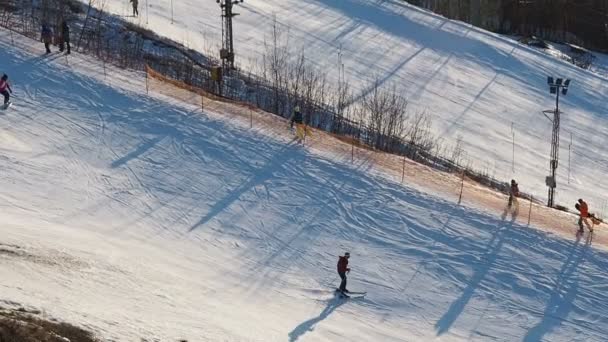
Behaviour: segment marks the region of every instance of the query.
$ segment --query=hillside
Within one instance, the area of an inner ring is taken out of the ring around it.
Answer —
[[[608,153],[603,147],[608,138],[608,132],[603,100],[608,93],[606,78],[581,69],[504,37],[432,14],[399,1],[329,0],[298,1],[294,0],[249,0],[234,7],[240,15],[235,18],[235,46],[238,64],[246,70],[261,59],[275,19],[284,40],[288,40],[293,54],[302,51],[332,81],[336,82],[342,61],[347,79],[363,96],[368,91],[372,80],[378,78],[381,84],[394,86],[409,99],[411,112],[425,111],[433,117],[434,132],[443,140],[454,146],[458,137],[462,136],[466,155],[464,163],[505,181],[516,178],[523,190],[546,202],[547,194],[545,178],[549,173],[549,158],[551,135],[551,122],[542,115],[542,110],[553,109],[555,100],[549,93],[545,80],[548,75],[573,79],[570,93],[561,100],[562,118],[561,161],[558,170],[557,203],[570,207],[580,197],[586,198],[597,211],[605,210],[608,185],[601,180],[608,161]],[[143,26],[197,49],[216,55],[221,43],[220,7],[213,1],[181,1],[172,3],[166,0],[150,0],[140,3],[140,18],[130,18],[130,3],[120,0],[107,0],[105,8]],[[570,133],[573,138],[569,153]]]
[[[260,124],[268,114],[257,113],[253,129],[235,111],[205,110],[154,93],[146,94],[144,74],[100,66],[95,60],[78,55],[42,57],[42,45],[24,38],[12,45],[8,32],[0,28],[0,57],[11,74],[15,90],[15,106],[0,115],[0,157],[4,166],[0,181],[1,220],[0,307],[22,306],[88,328],[106,340],[273,341],[337,341],[502,340],[601,341],[607,334],[606,252],[593,248],[587,240],[564,239],[471,207],[460,206],[440,192],[406,186],[362,159],[351,165],[347,157],[332,150],[296,145],[286,129]],[[369,291],[365,298],[344,301],[334,295],[336,258],[346,250],[352,252],[349,289]]]

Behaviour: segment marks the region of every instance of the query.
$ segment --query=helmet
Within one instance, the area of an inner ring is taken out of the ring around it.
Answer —
[[[517,184],[515,180],[513,178],[511,181],[511,184]]]
[[[581,203],[583,202],[583,199],[578,199],[578,202]]]
[[[350,253],[349,252],[345,252],[344,256],[346,257],[350,257]]]
[[[4,74],[3,75],[1,79],[5,81],[8,79],[8,75]]]

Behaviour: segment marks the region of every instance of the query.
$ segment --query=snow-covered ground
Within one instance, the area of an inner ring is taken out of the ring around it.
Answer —
[[[271,130],[257,124],[252,129],[234,113],[199,109],[152,92],[146,96],[143,75],[111,68],[106,71],[91,58],[76,55],[43,57],[41,44],[22,38],[12,47],[8,32],[0,29],[0,59],[14,82],[15,106],[0,114],[0,207],[0,306],[22,305],[91,329],[107,340],[126,341],[145,339],[204,341],[410,341],[446,340],[603,341],[608,334],[608,255],[583,240],[563,239],[477,209],[458,206],[453,197],[400,185],[391,175],[372,171],[364,160],[350,165],[350,156],[323,153],[293,143],[284,128]],[[337,256],[345,251],[352,252],[349,289],[369,291],[365,298],[344,300],[335,297]]]
[[[382,84],[396,84],[410,102],[412,111],[425,110],[434,117],[434,132],[453,146],[458,136],[462,136],[467,159],[475,169],[483,170],[500,179],[517,178],[523,190],[546,202],[547,194],[545,178],[549,173],[549,158],[552,123],[542,115],[541,111],[553,109],[555,101],[546,84],[547,76],[572,78],[570,93],[561,99],[562,119],[561,159],[558,170],[557,203],[571,207],[577,198],[584,197],[597,212],[606,206],[608,184],[603,180],[608,161],[608,152],[605,148],[608,136],[604,99],[608,94],[607,79],[510,39],[432,14],[397,0],[374,1],[364,0],[248,0],[234,7],[240,15],[234,19],[235,45],[238,64],[246,68],[264,52],[264,40],[269,38],[275,18],[284,37],[289,36],[289,43],[295,53],[303,49],[310,60],[332,80],[338,80],[339,62],[343,63],[347,79],[364,94],[372,79],[378,77]],[[128,18],[132,11],[127,0],[107,0],[102,3],[110,11],[194,48],[217,55],[221,41],[220,6],[214,1],[185,0],[181,1],[155,0],[140,1],[140,18]],[[573,142],[569,157],[570,133]]]

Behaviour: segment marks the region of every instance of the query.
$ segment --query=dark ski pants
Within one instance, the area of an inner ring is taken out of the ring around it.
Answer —
[[[341,282],[339,288],[340,291],[343,292],[346,290],[347,280],[346,273],[344,272],[339,272],[339,275],[341,279]]]
[[[71,49],[70,42],[68,39],[67,41],[63,42],[60,43],[60,52],[63,52],[65,47],[67,46],[67,54],[69,54],[71,53]]]
[[[10,96],[8,90],[5,90],[0,93],[4,96],[4,105],[5,105],[9,102]]]
[[[583,222],[584,222],[588,229],[591,230],[592,230],[592,228],[588,221],[587,217],[584,217],[580,216],[578,223],[580,232],[581,231],[583,231]]]
[[[45,46],[46,51],[47,55],[49,53],[51,53],[50,47],[50,43],[45,42],[44,44]]]

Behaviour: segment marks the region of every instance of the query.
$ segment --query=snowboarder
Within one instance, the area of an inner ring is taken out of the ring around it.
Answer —
[[[303,115],[300,110],[300,108],[297,104],[294,109],[293,113],[290,119],[290,127],[293,131],[294,123],[296,124],[296,135],[297,137],[300,142],[304,139],[305,133],[305,128],[303,124]]]
[[[509,208],[514,207],[514,211],[518,211],[519,205],[517,198],[519,195],[519,190],[517,182],[513,179],[512,178],[511,183],[509,195],[508,206]]]
[[[50,47],[51,43],[52,45],[53,33],[50,27],[47,23],[43,23],[42,25],[41,36],[41,40],[44,44],[45,45],[46,53],[47,54],[51,53]]]
[[[70,29],[67,23],[67,21],[63,20],[61,26],[61,39],[59,48],[60,52],[63,52],[65,47],[67,46],[67,49],[66,54],[70,54],[71,52],[70,39]]]
[[[138,10],[138,0],[128,0],[132,3],[133,13],[133,17],[137,16],[139,15]]]
[[[10,104],[10,98],[9,91],[12,95],[12,90],[8,82],[8,76],[4,73],[0,80],[0,92],[4,97],[4,109],[8,108]]]
[[[583,221],[591,233],[592,231],[593,233],[593,228],[588,221],[589,213],[588,208],[588,204],[582,199],[578,199],[578,203],[575,204],[575,208],[579,211],[579,219],[578,223],[579,227],[579,233],[583,233],[584,229],[583,228]]]
[[[519,190],[517,182],[513,178],[510,185],[509,192],[508,204],[505,208],[501,217],[504,220],[510,211],[512,215],[512,219],[515,219],[517,217],[519,210],[519,205],[517,197],[519,196]]]
[[[343,256],[339,256],[339,259],[337,265],[337,270],[339,275],[341,279],[341,282],[338,290],[340,291],[343,296],[344,294],[349,292],[346,288],[347,282],[346,273],[350,273],[350,268],[348,268],[348,260],[350,256],[350,252],[346,252]]]

